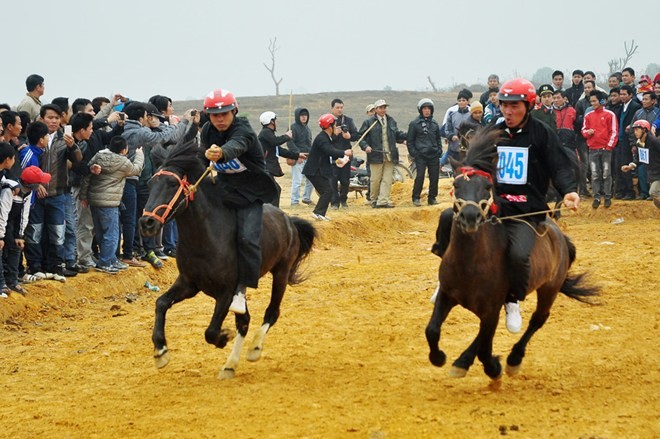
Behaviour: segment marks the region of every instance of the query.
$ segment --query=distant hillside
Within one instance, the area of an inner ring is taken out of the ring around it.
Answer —
[[[312,94],[292,95],[292,111],[298,107],[304,107],[309,110],[311,120],[310,127],[315,135],[319,131],[316,121],[320,115],[330,111],[330,103],[335,97],[343,100],[345,104],[345,114],[353,118],[359,128],[365,117],[365,106],[379,99],[385,99],[389,105],[388,113],[398,122],[400,129],[407,131],[408,123],[418,115],[416,106],[418,101],[423,98],[431,98],[435,104],[435,119],[441,122],[446,110],[456,102],[457,93],[443,93],[400,91],[361,91],[357,92],[336,92]],[[256,131],[261,130],[258,120],[260,113],[268,110],[273,111],[278,115],[279,127],[278,131],[283,132],[289,121],[289,95],[280,96],[237,97],[239,104],[240,114],[247,117]],[[178,101],[174,103],[175,112],[179,114],[190,108],[202,109],[202,100],[197,101]],[[480,92],[474,92],[475,100],[480,96]]]

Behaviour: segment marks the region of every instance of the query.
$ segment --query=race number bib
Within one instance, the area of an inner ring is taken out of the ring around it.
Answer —
[[[218,162],[215,165],[214,169],[219,173],[229,174],[233,174],[243,172],[248,169],[243,165],[241,161],[235,158],[227,162],[222,163]]]
[[[645,164],[649,164],[649,149],[647,148],[638,147],[639,161],[640,162]]]
[[[498,146],[498,152],[499,158],[497,174],[498,183],[518,185],[523,185],[527,183],[529,149],[521,147],[502,146]]]

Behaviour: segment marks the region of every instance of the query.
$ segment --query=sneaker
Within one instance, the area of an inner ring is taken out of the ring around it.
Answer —
[[[313,201],[309,200],[304,200],[303,198],[302,203],[309,206],[315,206],[315,203]]]
[[[233,312],[236,314],[246,314],[246,298],[244,292],[237,292],[233,297],[231,305],[230,303],[229,311]]]
[[[5,292],[1,291],[0,292],[0,298],[7,298],[9,297]]]
[[[168,249],[170,250],[166,250],[165,253],[168,256],[174,258],[176,258],[176,249]]]
[[[438,285],[435,290],[430,299],[430,303],[435,304],[439,292],[440,286],[439,282]]]
[[[45,279],[50,280],[55,280],[60,282],[64,282],[66,281],[66,277],[62,274],[57,273],[45,272]]]
[[[436,205],[440,203],[434,198],[432,198],[428,200],[428,205]]]
[[[314,213],[312,213],[312,217],[317,220],[322,221],[330,221],[330,218],[326,216]]]
[[[130,267],[134,267],[143,268],[147,266],[147,263],[140,261],[135,257],[133,257],[129,259],[125,258],[122,258],[121,261],[124,264]]]
[[[420,199],[413,199],[412,204],[413,202],[413,205],[417,207],[421,207],[421,203]]]
[[[82,274],[89,272],[89,268],[82,265],[76,264],[72,264],[74,265],[67,265],[66,268],[68,270],[73,271],[77,273],[84,273]]]
[[[80,267],[83,267],[88,269],[92,269],[96,267],[96,263],[93,261],[83,262],[79,261],[77,265]]]
[[[595,197],[592,204],[592,208],[597,209],[599,207],[600,203],[600,199]]]
[[[163,260],[167,260],[170,258],[161,250],[155,250],[154,253],[159,259]]]
[[[156,256],[154,251],[149,251],[142,259],[150,263],[154,268],[158,269],[162,268],[163,264],[161,260]]]
[[[604,203],[604,207],[607,208],[611,207],[611,198],[605,198]]]
[[[114,261],[111,265],[111,267],[115,268],[120,271],[128,269],[128,264],[123,263],[117,260],[118,261]]]
[[[332,204],[331,207],[331,209],[339,209],[339,204]]]
[[[73,277],[77,276],[78,272],[70,269],[64,266],[58,266],[60,267],[55,267],[52,272],[53,275],[55,275],[67,277]],[[54,277],[52,279],[59,280]]]
[[[509,332],[514,333],[519,333],[521,329],[522,325],[522,320],[520,312],[519,303],[517,302],[505,302],[506,322],[506,326]]]
[[[95,268],[97,271],[102,272],[109,274],[116,274],[120,271],[118,269],[112,266],[105,266],[97,265]]]
[[[40,271],[35,271],[37,272],[29,273],[29,272],[25,274],[21,280],[22,282],[26,283],[30,283],[46,279],[46,275],[44,272]]]
[[[348,208],[347,202],[345,201],[344,201],[340,203],[341,207],[344,208]]]

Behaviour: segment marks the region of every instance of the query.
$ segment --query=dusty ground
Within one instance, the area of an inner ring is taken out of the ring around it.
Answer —
[[[171,260],[162,271],[133,269],[117,278],[94,272],[60,284],[46,282],[29,286],[29,296],[0,300],[0,429],[2,437],[243,437],[247,438],[340,437],[372,438],[427,437],[555,437],[650,438],[659,436],[658,306],[660,215],[650,202],[616,202],[611,209],[594,211],[587,204],[578,214],[566,216],[562,224],[578,246],[577,271],[590,270],[593,282],[603,286],[602,306],[592,307],[559,296],[547,325],[532,340],[519,377],[504,377],[499,391],[491,388],[478,363],[464,379],[454,379],[428,362],[424,329],[432,311],[428,299],[434,287],[439,259],[429,253],[440,208],[447,207],[445,179],[442,206],[415,208],[409,203],[410,182],[395,186],[396,209],[376,211],[351,198],[349,211],[330,211],[333,222],[318,224],[321,238],[306,267],[309,280],[286,291],[281,318],[266,339],[264,359],[257,363],[242,362],[233,381],[221,381],[215,378],[228,353],[205,344],[203,334],[212,312],[212,300],[202,295],[174,307],[168,315],[167,332],[173,361],[163,370],[154,368],[150,338],[156,294],[142,287],[147,279],[165,289],[177,273]],[[442,345],[452,362],[477,334],[477,318],[457,307],[444,326]],[[269,281],[264,279],[259,290],[248,292],[255,332],[267,302]],[[495,338],[495,353],[505,356],[517,337],[507,333],[502,321]],[[525,303],[523,317],[528,320],[535,301],[531,296]],[[309,218],[309,207],[289,211]]]

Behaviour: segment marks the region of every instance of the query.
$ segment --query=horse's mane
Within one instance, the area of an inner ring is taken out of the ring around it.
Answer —
[[[196,141],[197,130],[197,124],[192,124],[182,138],[174,145],[167,148],[167,154],[161,168],[168,168],[176,170],[183,175],[187,175],[189,181],[193,181],[200,177],[204,170],[203,165],[199,158],[199,147]]]
[[[480,130],[471,141],[465,160],[460,164],[487,172],[493,176],[497,170],[498,158],[498,153],[496,144],[503,134],[501,130],[492,129]]]

